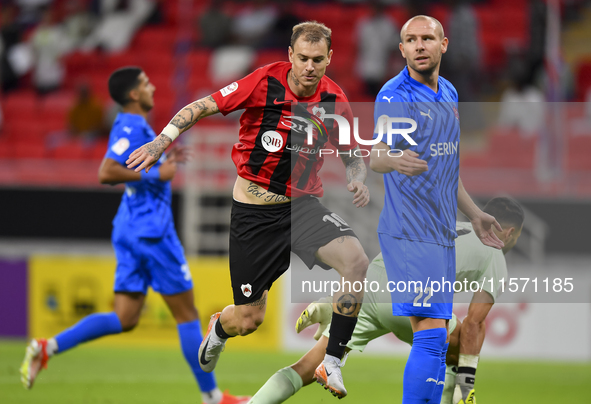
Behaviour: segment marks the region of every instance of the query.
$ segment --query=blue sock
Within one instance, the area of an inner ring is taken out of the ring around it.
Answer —
[[[202,370],[199,364],[199,355],[198,353],[200,345],[203,339],[200,320],[196,320],[186,323],[178,324],[177,328],[178,330],[182,349],[184,356],[190,367],[199,385],[201,392],[209,392],[217,388],[217,384],[213,373],[207,373]]]
[[[89,315],[71,327],[62,332],[55,337],[58,347],[58,354],[76,346],[81,343],[93,340],[106,335],[117,334],[122,332],[122,327],[119,319],[114,311],[109,313],[97,313]]]
[[[441,366],[439,371],[437,387],[434,390],[433,395],[431,399],[427,404],[440,404],[444,387],[445,387],[446,363],[446,356],[449,345],[449,343],[445,343],[441,355]]]
[[[446,341],[447,333],[445,328],[435,328],[415,332],[413,335],[413,344],[405,368],[403,380],[403,395],[402,404],[427,404],[433,395],[436,387],[441,365],[441,353]]]

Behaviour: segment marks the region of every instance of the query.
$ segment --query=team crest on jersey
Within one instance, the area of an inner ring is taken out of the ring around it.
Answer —
[[[320,107],[314,106],[312,111],[314,115],[324,121],[324,116],[326,113],[325,109],[322,107]]]
[[[238,83],[236,82],[234,82],[229,85],[221,89],[220,91],[222,95],[222,97],[226,97],[228,95],[232,93],[238,89]]]
[[[128,149],[130,145],[130,141],[127,138],[123,137],[116,142],[112,145],[111,149],[116,155],[120,156]]]
[[[252,293],[252,286],[249,284],[242,284],[241,287],[242,292],[246,298],[250,297]]]
[[[458,110],[454,105],[453,108],[454,114],[457,120],[459,121],[459,114]]]

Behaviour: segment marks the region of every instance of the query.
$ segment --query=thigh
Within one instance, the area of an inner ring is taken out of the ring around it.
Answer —
[[[273,283],[277,279],[290,267],[290,206],[286,204],[265,206],[251,205],[233,201],[230,230],[230,271],[234,302],[237,306],[251,304],[260,300],[265,291],[269,290]]]
[[[144,259],[146,269],[150,274],[152,288],[157,292],[163,295],[176,295],[191,290],[193,286],[191,274],[184,254],[184,250],[173,226],[171,228],[162,238],[154,239],[141,238],[138,246]]]
[[[194,303],[194,294],[192,289],[187,290],[187,291],[171,295],[161,295],[163,299],[169,308],[173,316],[178,324],[189,322],[196,320],[199,318],[197,310]]]
[[[122,234],[115,229],[113,232],[112,241],[117,263],[115,274],[114,289],[115,293],[124,292],[146,294],[151,281],[150,274],[143,270],[142,266],[143,264],[142,259],[137,250],[139,239],[134,237],[130,237]]]
[[[451,319],[453,300],[453,282],[454,278],[450,278],[452,265],[450,261],[453,248],[433,244],[394,238],[384,234],[379,234],[379,239],[388,278],[388,285],[392,300],[392,313],[396,316],[411,316],[436,319]]]
[[[334,239],[327,244],[319,248],[316,254],[316,256],[321,262],[338,271],[343,268],[349,263],[358,262],[360,258],[365,256],[363,248],[357,238],[350,236],[341,236],[340,238]],[[343,272],[339,274],[343,277]]]
[[[291,216],[292,228],[291,234],[292,242],[292,249],[310,269],[315,265],[318,265],[325,269],[333,268],[332,263],[326,262],[317,255],[320,249],[334,240],[344,237],[357,239],[357,236],[344,219],[335,213],[323,206],[317,198],[309,197],[304,197],[292,202],[292,218]]]
[[[131,328],[138,323],[145,300],[145,294],[137,292],[133,293],[123,292],[116,292],[114,299],[114,310],[118,317],[124,330]]]

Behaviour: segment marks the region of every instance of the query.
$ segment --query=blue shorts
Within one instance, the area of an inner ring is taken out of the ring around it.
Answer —
[[[113,229],[112,241],[117,261],[114,288],[114,292],[138,292],[146,294],[149,286],[159,293],[165,295],[172,295],[187,291],[193,287],[191,275],[184,255],[184,251],[173,225],[162,238],[142,238],[130,235],[123,229]]]
[[[379,240],[388,278],[388,286],[392,299],[393,316],[411,316],[448,319],[452,319],[453,299],[453,284],[455,280],[456,264],[455,247],[446,247],[441,245],[395,238],[385,234],[379,234]]]

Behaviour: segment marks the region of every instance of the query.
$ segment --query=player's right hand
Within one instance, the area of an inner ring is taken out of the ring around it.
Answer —
[[[151,167],[156,163],[166,148],[173,142],[170,138],[161,134],[152,141],[144,145],[132,152],[126,162],[127,168],[132,169],[137,166],[134,170],[135,172],[139,172],[144,169],[148,172]]]
[[[422,174],[424,172],[428,171],[428,163],[424,160],[418,158],[419,154],[409,149],[404,150],[402,156],[393,158],[391,160],[394,170],[402,174],[409,176],[414,176]]]
[[[296,325],[296,332],[299,333],[308,327],[314,324],[320,324],[314,336],[314,340],[319,340],[327,326],[330,324],[332,317],[332,297],[328,296],[312,303],[304,310],[298,319]]]

